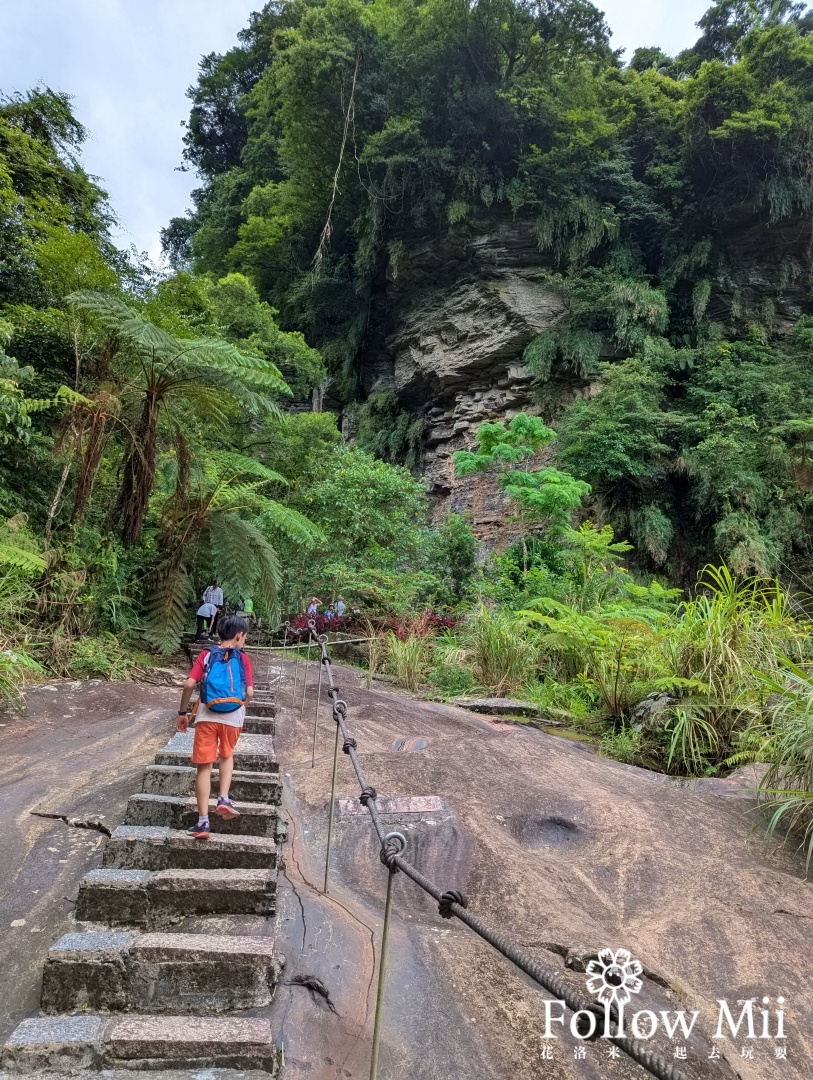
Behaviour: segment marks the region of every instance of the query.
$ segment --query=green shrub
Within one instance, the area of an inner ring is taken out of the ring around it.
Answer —
[[[771,703],[763,717],[753,723],[743,740],[748,749],[739,759],[768,763],[768,768],[759,785],[760,801],[770,813],[768,828],[770,835],[780,831],[799,838],[801,848],[805,850],[808,870],[813,859],[813,674],[787,659],[783,659],[780,674],[774,677],[762,676],[763,685],[770,694]]]
[[[538,647],[529,636],[525,624],[512,613],[504,610],[492,610],[481,604],[463,620],[460,636],[461,650],[459,659],[471,668],[478,683],[498,696],[520,687],[535,670],[539,657]]]
[[[80,678],[100,678],[106,680],[123,680],[131,676],[137,664],[131,653],[111,634],[102,634],[95,637],[82,637],[69,643],[66,662],[67,674]]]
[[[37,673],[42,673],[42,667],[23,651],[7,649],[0,652],[0,707],[15,709],[20,708],[23,702],[23,692],[25,684]]]
[[[603,756],[612,758],[623,763],[631,764],[640,758],[644,739],[642,732],[627,726],[623,726],[619,730],[609,731],[602,735],[599,742],[599,753]]]
[[[476,681],[471,671],[461,664],[448,662],[444,660],[438,660],[430,671],[428,677],[430,683],[441,690],[443,694],[450,697],[463,695],[476,688]]]
[[[410,691],[416,691],[425,678],[430,658],[430,647],[426,637],[413,634],[402,640],[390,631],[387,636],[387,656],[388,664],[401,686]]]

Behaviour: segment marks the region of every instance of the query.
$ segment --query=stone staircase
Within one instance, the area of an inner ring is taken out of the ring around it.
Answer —
[[[183,830],[196,820],[191,734],[175,734],[146,770],[142,791],[129,799],[125,820],[107,842],[102,867],[89,872],[81,883],[75,911],[76,930],[61,937],[50,949],[43,973],[40,1016],[22,1021],[8,1039],[0,1060],[0,1080],[29,1077],[122,1080],[137,1071],[153,1080],[192,1080],[205,1074],[208,1080],[261,1080],[277,1074],[279,1062],[270,1022],[262,1016],[239,1016],[238,1010],[260,1011],[271,1002],[281,965],[271,936],[258,936],[257,917],[275,914],[281,783],[273,745],[276,705],[272,690],[258,690],[237,749],[231,795],[240,816],[228,822],[212,814],[210,840],[195,840]],[[254,934],[240,932],[240,919],[250,915]],[[216,769],[213,774],[213,794],[218,792]]]

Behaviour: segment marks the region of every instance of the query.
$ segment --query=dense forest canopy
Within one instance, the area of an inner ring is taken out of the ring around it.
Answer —
[[[193,214],[173,221],[163,235],[174,265],[212,275],[243,273],[280,313],[281,325],[301,330],[326,359],[334,394],[347,403],[358,398],[369,338],[371,295],[418,241],[504,213],[528,222],[539,242],[539,281],[561,292],[568,313],[553,331],[539,336],[526,351],[546,417],[561,432],[556,452],[562,465],[593,487],[593,508],[633,539],[640,560],[689,584],[705,558],[725,558],[740,572],[773,572],[789,562],[801,569],[809,549],[808,423],[812,417],[807,313],[792,332],[777,323],[776,309],[787,287],[808,290],[813,118],[813,16],[786,0],[725,0],[706,11],[695,46],[673,58],[648,45],[626,59],[613,50],[604,16],[585,0],[516,1],[293,0],[269,4],[252,19],[235,50],[203,60],[186,135],[186,161],[201,177]],[[366,444],[405,461],[414,413],[377,418],[373,401],[359,424]],[[749,267],[732,264],[730,237],[756,229],[774,275],[748,289]],[[598,377],[600,393],[565,411],[556,387]]]
[[[136,642],[172,653],[194,614],[204,585],[217,576],[231,606],[251,598],[259,617],[276,622],[314,588],[342,588],[371,607],[453,603],[461,594],[450,563],[455,527],[430,528],[423,486],[405,470],[377,460],[360,448],[342,446],[335,416],[288,411],[291,399],[305,400],[325,377],[324,360],[299,331],[281,329],[277,313],[242,272],[163,274],[116,248],[109,233],[115,218],[105,193],[80,165],[85,133],[66,94],[41,87],[0,100],[0,646],[0,698],[15,698],[20,671],[42,668],[60,673],[122,675],[130,668]]]
[[[539,246],[538,282],[561,295],[566,315],[524,351],[544,419],[550,466],[537,474],[518,468],[505,481],[524,528],[549,533],[549,544],[524,544],[522,572],[558,565],[551,527],[573,510],[609,522],[635,545],[630,559],[687,587],[706,558],[726,560],[736,573],[806,571],[813,412],[809,357],[813,327],[803,309],[795,327],[775,321],[782,288],[808,288],[804,243],[776,259],[776,279],[757,296],[740,289],[725,238],[745,226],[770,239],[788,223],[806,238],[810,232],[813,22],[798,4],[744,0],[716,4],[703,17],[696,46],[674,58],[646,46],[627,61],[614,50],[603,14],[586,0],[487,0],[473,5],[452,0],[296,0],[265,5],[228,54],[203,57],[185,137],[185,165],[201,176],[193,211],[163,231],[172,272],[161,275],[112,243],[108,197],[80,163],[84,131],[65,93],[42,87],[4,97],[0,111],[0,392],[2,407],[0,501],[16,599],[38,593],[34,624],[67,651],[83,628],[143,627],[149,640],[166,648],[181,628],[203,578],[216,572],[235,598],[253,593],[269,612],[287,606],[323,579],[352,582],[373,606],[455,601],[470,570],[453,570],[453,551],[470,549],[459,520],[431,530],[420,482],[365,452],[420,470],[420,416],[394,399],[361,400],[372,294],[418,243],[493,217],[527,222]],[[304,402],[328,375],[333,399],[356,407],[358,441],[343,447],[333,417],[312,421],[289,405]],[[374,528],[357,530],[353,513],[361,507]],[[329,532],[336,545],[329,555],[318,546]],[[589,395],[559,392],[593,384]]]

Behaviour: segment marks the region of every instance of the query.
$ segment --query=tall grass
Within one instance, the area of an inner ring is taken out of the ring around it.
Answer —
[[[806,632],[792,612],[791,599],[778,582],[766,582],[755,578],[737,581],[726,566],[705,568],[698,582],[699,596],[684,605],[679,618],[667,637],[664,658],[677,676],[694,680],[705,686],[709,697],[719,702],[734,703],[744,685],[754,686],[755,672],[774,672],[778,670],[780,656],[791,649],[798,651]]]
[[[387,652],[386,641],[368,617],[364,621],[364,630],[367,641],[367,670],[365,676],[365,686],[369,689],[372,683],[373,677],[380,668]]]
[[[412,634],[400,640],[392,631],[387,636],[387,661],[401,686],[410,691],[416,691],[425,679],[430,663],[431,652],[428,638],[418,634]]]
[[[762,682],[772,696],[763,721],[754,723],[749,731],[750,757],[768,763],[768,768],[760,783],[759,796],[762,803],[770,812],[768,830],[771,835],[780,830],[799,837],[801,849],[805,850],[808,871],[813,860],[813,674],[786,658],[781,661],[781,675],[777,677],[762,676]]]
[[[464,619],[460,632],[460,646],[459,661],[471,668],[478,684],[487,688],[491,693],[500,696],[517,689],[536,671],[539,659],[539,649],[523,621],[506,610],[492,610],[481,604]]]
[[[778,582],[751,578],[738,581],[727,567],[706,567],[699,581],[700,596],[685,604],[675,623],[661,639],[661,663],[694,692],[669,726],[670,742],[667,760],[669,770],[696,773],[721,765],[735,755],[740,741],[764,717],[765,686],[775,683],[786,651],[800,658],[808,640],[808,627],[795,616],[791,597]]]

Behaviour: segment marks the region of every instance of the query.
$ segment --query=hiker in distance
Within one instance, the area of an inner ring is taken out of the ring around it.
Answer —
[[[218,614],[218,610],[214,604],[203,602],[196,612],[197,624],[196,637],[201,638],[205,632],[206,636],[212,636],[215,618]]]
[[[203,594],[202,599],[203,604],[213,605],[216,609],[214,618],[210,625],[209,630],[211,634],[215,633],[218,620],[223,607],[224,601],[223,593],[216,578],[211,585],[207,586]]]
[[[214,813],[225,820],[240,816],[228,796],[233,772],[233,756],[245,719],[245,705],[253,696],[253,675],[251,661],[243,651],[247,630],[246,621],[238,616],[226,616],[220,621],[221,644],[203,650],[197,658],[184,685],[179,710],[176,729],[185,733],[189,726],[189,701],[196,686],[200,685],[200,694],[196,709],[192,761],[197,768],[195,787],[198,810],[198,822],[187,830],[188,834],[198,839],[207,839],[210,834],[209,805],[213,764],[219,760],[219,795]]]

